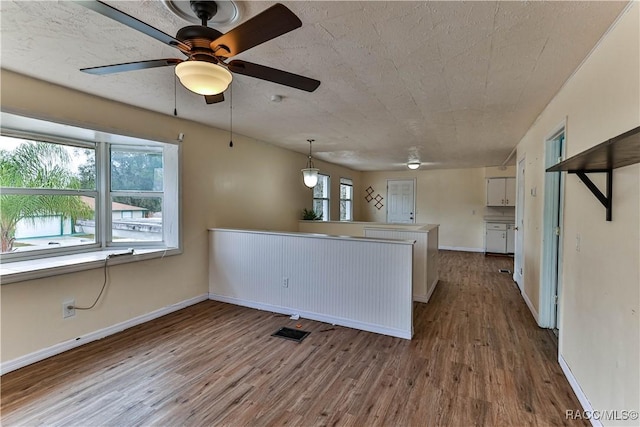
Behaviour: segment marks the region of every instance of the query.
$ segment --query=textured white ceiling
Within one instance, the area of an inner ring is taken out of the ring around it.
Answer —
[[[314,157],[360,170],[400,170],[411,157],[441,168],[501,165],[535,119],[624,8],[627,2],[602,1],[542,2],[531,1],[415,2],[383,1],[340,2],[284,2],[303,21],[303,27],[235,57],[322,80],[317,91],[309,93],[236,74],[233,85],[234,132],[300,152],[308,151],[307,138],[315,138]],[[40,79],[170,115],[174,107],[174,76],[172,67],[137,71],[106,76],[94,76],[79,72],[80,68],[149,59],[182,57],[179,51],[74,3],[63,1],[1,1],[1,67]],[[177,103],[179,116],[225,129],[229,128],[229,102],[207,106],[202,98],[178,86]],[[171,14],[159,0],[111,1],[106,2],[171,35],[188,23]],[[241,22],[269,7],[273,2],[240,2]],[[279,104],[269,100],[274,93],[284,97]],[[232,27],[217,27],[224,33]]]

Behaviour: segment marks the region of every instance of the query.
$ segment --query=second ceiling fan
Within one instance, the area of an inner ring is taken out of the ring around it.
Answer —
[[[107,4],[97,0],[75,0],[81,5],[178,49],[187,57],[186,59],[170,58],[140,61],[87,68],[79,70],[87,73],[100,75],[167,66],[176,66],[175,73],[186,88],[204,96],[207,104],[211,104],[224,101],[223,93],[231,82],[233,73],[240,74],[311,92],[320,85],[320,81],[299,75],[242,60],[227,60],[242,52],[300,27],[302,23],[294,13],[282,4],[276,4],[224,34],[207,26],[208,21],[217,13],[217,5],[215,1],[190,1],[191,8],[202,24],[183,27],[177,33],[175,38]]]

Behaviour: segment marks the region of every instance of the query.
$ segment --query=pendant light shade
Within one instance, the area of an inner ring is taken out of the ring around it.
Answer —
[[[210,62],[191,60],[179,63],[175,68],[175,73],[180,80],[181,84],[191,91],[201,95],[215,95],[224,92],[232,81],[232,74],[226,69],[219,65]]]
[[[311,148],[313,140],[309,138],[309,153],[308,158],[307,167],[301,170],[303,176],[303,180],[305,187],[312,188],[316,186],[318,182],[318,175],[319,169],[315,168],[312,159],[312,153]]]
[[[319,170],[314,168],[304,168],[306,169],[302,169],[303,179],[305,186],[312,188],[316,186],[318,181],[318,174]]]

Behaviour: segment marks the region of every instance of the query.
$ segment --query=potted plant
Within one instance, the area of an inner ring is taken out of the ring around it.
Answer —
[[[302,212],[302,219],[305,220],[322,220],[322,213],[318,214],[313,210],[309,210],[305,208]]]

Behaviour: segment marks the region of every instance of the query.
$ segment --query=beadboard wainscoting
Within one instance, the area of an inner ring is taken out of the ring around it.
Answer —
[[[407,339],[411,339],[413,333],[412,314],[413,241],[344,237],[299,233],[284,233],[248,230],[210,229],[209,299],[290,315],[296,314],[309,319]]]
[[[376,238],[406,240],[414,240],[413,269],[413,300],[420,302],[427,303],[436,286],[438,279],[438,225],[429,225],[417,230],[413,230],[396,228],[364,228],[365,237]]]

